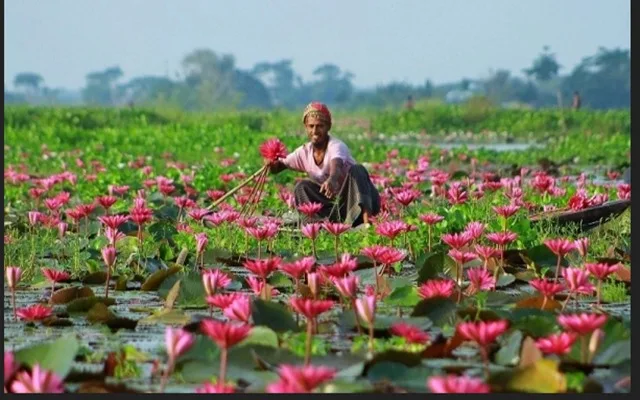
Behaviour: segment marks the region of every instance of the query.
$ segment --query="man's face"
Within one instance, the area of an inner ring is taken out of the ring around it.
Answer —
[[[309,139],[313,146],[319,146],[325,143],[328,138],[328,126],[325,122],[318,118],[309,116],[306,120],[305,126]]]

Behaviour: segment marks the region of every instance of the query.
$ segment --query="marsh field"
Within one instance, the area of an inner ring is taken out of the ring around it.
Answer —
[[[293,186],[301,174],[289,170],[248,186],[213,207],[209,206],[263,166],[262,145],[276,137],[290,152],[306,141],[299,115],[283,111],[210,115],[171,114],[135,109],[44,108],[4,107],[4,315],[5,391],[19,391],[49,371],[42,390],[73,393],[116,392],[450,392],[629,392],[631,361],[630,180],[624,176],[630,164],[630,111],[494,110],[475,112],[456,106],[442,106],[427,110],[336,115],[331,134],[347,142],[356,161],[365,165],[382,198],[382,211],[368,227],[347,228],[315,219],[312,211],[300,212],[292,202]]]

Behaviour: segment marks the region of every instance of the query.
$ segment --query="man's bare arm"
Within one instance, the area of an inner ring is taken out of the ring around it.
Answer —
[[[329,167],[329,176],[327,180],[321,185],[320,192],[329,198],[333,197],[339,192],[341,184],[343,180],[343,166],[344,164],[342,159],[336,158],[331,160]]]
[[[342,159],[338,158],[335,158],[330,161],[329,170],[330,174],[329,175],[329,179],[333,181],[334,183],[339,184],[342,182],[343,176],[343,167],[344,163]],[[340,188],[334,188],[334,190],[338,190]]]

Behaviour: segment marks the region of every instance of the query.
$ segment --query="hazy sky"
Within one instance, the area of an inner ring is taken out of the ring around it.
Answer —
[[[313,70],[322,63],[330,62],[355,74],[354,84],[361,88],[394,81],[422,84],[427,78],[439,83],[486,77],[490,69],[505,68],[519,74],[522,68],[528,67],[544,45],[550,45],[563,68],[560,73],[567,73],[585,56],[594,54],[599,46],[630,48],[630,0],[243,0],[4,0],[4,7],[4,82],[11,88],[16,72],[33,71],[43,75],[46,86],[76,89],[84,86],[87,73],[118,64],[124,72],[124,79],[142,75],[174,75],[184,55],[197,48],[209,48],[218,53],[232,53],[238,68],[249,69],[257,62],[292,58],[294,70],[306,80],[311,79]]]

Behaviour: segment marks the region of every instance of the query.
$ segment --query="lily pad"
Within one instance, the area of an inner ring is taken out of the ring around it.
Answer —
[[[90,297],[94,296],[94,292],[88,287],[80,287],[75,286],[61,289],[54,292],[50,302],[53,304],[67,304],[76,299]]]
[[[175,224],[162,221],[161,222],[157,222],[149,226],[148,230],[150,234],[151,234],[155,241],[159,242],[163,240],[168,240],[173,238],[178,232],[175,226]],[[174,220],[177,216],[177,208],[176,210]],[[164,206],[163,209],[167,209]]]
[[[519,360],[520,351],[521,345],[523,338],[522,331],[516,330],[508,334],[504,340],[504,344],[496,354],[495,357],[495,362],[500,365],[508,366],[512,366],[518,364]]]
[[[414,285],[406,285],[395,288],[384,300],[385,303],[390,305],[397,306],[411,307],[416,305],[420,300],[417,289]]]
[[[374,322],[374,330],[378,333],[387,334],[392,325],[401,322],[413,325],[425,331],[432,327],[433,325],[432,321],[428,318],[423,316],[401,317],[389,315],[382,315],[378,314]],[[347,332],[356,331],[357,326],[355,316],[352,311],[348,311],[341,314],[338,320],[338,325],[342,331]],[[362,329],[368,329],[368,326],[360,321]]]
[[[277,348],[279,344],[277,334],[271,329],[267,327],[263,326],[254,326],[251,330],[250,335],[237,346],[258,345]]]
[[[18,362],[23,363],[31,367],[38,363],[42,368],[56,373],[60,378],[64,379],[70,371],[76,355],[80,347],[79,343],[72,335],[61,337],[52,342],[35,344],[35,345],[19,350],[15,353],[15,357]]]
[[[169,310],[161,310],[148,317],[145,318],[139,321],[139,324],[146,325],[154,324],[173,325],[183,325],[188,323],[192,319],[182,311],[174,309]]]
[[[251,304],[252,318],[255,326],[265,326],[279,333],[290,331],[296,332],[300,330],[300,329],[292,314],[284,305],[274,302],[269,302],[259,299],[254,299]]]
[[[426,317],[433,322],[434,325],[440,327],[455,320],[456,310],[456,303],[447,298],[432,298],[420,301],[414,308],[411,315],[413,317]]]
[[[107,276],[106,272],[102,271],[98,271],[90,274],[86,276],[82,279],[82,283],[86,284],[90,284],[94,285],[99,284],[103,284],[106,282]]]
[[[489,382],[493,388],[499,391],[541,393],[562,393],[566,391],[567,385],[565,375],[558,370],[559,365],[558,361],[544,358],[533,364],[524,368],[517,368],[513,370],[495,374],[490,377]]]
[[[157,290],[165,279],[170,276],[181,271],[181,267],[174,267],[164,270],[160,270],[154,273],[145,280],[141,287],[141,291],[153,291]]]
[[[107,306],[115,305],[116,303],[115,299],[111,298],[97,297],[87,297],[76,299],[67,304],[66,310],[70,313],[79,312],[86,312],[90,310],[95,304],[100,303],[104,304]]]
[[[382,382],[389,383],[396,387],[400,387],[411,392],[427,392],[426,382],[429,377],[437,373],[435,370],[422,366],[412,368],[400,363],[384,361],[375,365],[368,371],[367,378],[371,383]]]
[[[496,283],[496,287],[504,287],[508,286],[514,282],[515,282],[516,278],[514,275],[510,274],[503,274],[498,277],[498,279]]]

